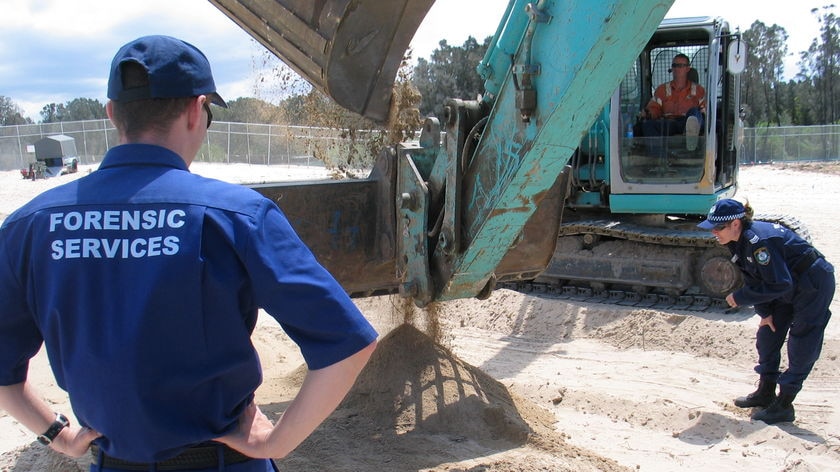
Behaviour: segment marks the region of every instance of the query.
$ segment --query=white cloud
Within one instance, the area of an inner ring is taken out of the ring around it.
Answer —
[[[38,112],[46,103],[60,103],[80,96],[105,101],[105,83],[111,58],[119,45],[144,34],[167,34],[181,38],[198,46],[210,58],[219,91],[228,99],[254,95],[254,83],[260,67],[254,64],[262,57],[262,47],[255,44],[245,32],[207,0],[3,0],[0,22],[0,95],[8,96],[26,110],[28,117],[39,120]],[[786,74],[794,76],[800,51],[805,50],[818,33],[818,25],[810,10],[826,1],[792,3],[751,0],[677,0],[668,16],[722,16],[745,31],[756,18],[768,25],[778,24],[788,31],[790,56],[786,62]],[[480,41],[494,33],[508,2],[504,0],[437,0],[412,41],[415,57],[428,57],[442,39],[459,46],[470,35]]]
[[[128,2],[109,2],[105,0],[79,0],[70,2],[66,1],[47,0],[41,1],[13,0],[6,0],[4,7],[4,13],[9,18],[15,18],[14,22],[7,26],[14,29],[31,31],[37,33],[48,35],[55,38],[71,39],[79,35],[98,35],[110,31],[137,10],[136,6]]]
[[[64,0],[5,0],[3,8],[5,18],[15,18],[7,27],[38,32],[56,38],[72,39],[80,35],[91,36],[114,35],[119,27],[127,23],[135,23],[143,19],[148,20],[147,26],[156,27],[163,23],[177,21],[191,29],[199,30],[195,25],[200,25],[210,29],[220,25],[226,18],[207,2],[202,0],[74,0],[70,1]]]
[[[39,0],[3,0],[3,18],[14,18],[14,22],[0,20],[0,95],[8,96],[23,109],[28,117],[36,121],[40,119],[39,112],[47,103],[61,103],[80,97],[99,99],[104,103],[110,61],[119,46],[139,36],[150,34],[166,34],[181,38],[198,46],[210,57],[218,87],[246,81],[250,73],[251,40],[244,32],[206,0]]]

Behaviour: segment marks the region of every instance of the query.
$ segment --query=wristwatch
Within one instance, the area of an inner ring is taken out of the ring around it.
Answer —
[[[46,432],[38,436],[37,439],[40,443],[46,446],[50,445],[52,442],[64,428],[69,426],[69,421],[62,413],[56,413],[56,419],[49,427]]]

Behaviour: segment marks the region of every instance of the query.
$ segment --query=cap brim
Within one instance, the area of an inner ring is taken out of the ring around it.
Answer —
[[[696,225],[700,228],[702,229],[709,230],[713,229],[716,225],[708,220],[704,220],[704,221]]]

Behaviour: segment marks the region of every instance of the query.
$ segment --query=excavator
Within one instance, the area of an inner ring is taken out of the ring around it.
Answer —
[[[397,293],[422,307],[437,301],[488,296],[497,287],[544,290],[597,300],[703,309],[720,305],[722,297],[741,283],[738,271],[710,234],[695,227],[716,200],[735,195],[741,127],[739,77],[745,67],[746,45],[722,18],[663,19],[673,0],[510,1],[478,70],[484,81],[484,92],[476,98],[456,97],[444,101],[444,116],[426,118],[418,139],[384,148],[366,179],[260,184],[252,187],[279,204],[301,237],[352,297]],[[392,93],[400,61],[433,0],[210,0],[215,6],[317,88],[345,108],[380,123],[387,123],[393,107]],[[670,63],[677,52],[691,57],[693,80],[706,88],[707,102],[705,124],[693,146],[686,146],[685,136],[640,137],[637,118],[657,85],[670,79]]]

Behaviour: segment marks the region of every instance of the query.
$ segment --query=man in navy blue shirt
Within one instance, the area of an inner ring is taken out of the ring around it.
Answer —
[[[725,199],[716,203],[699,227],[712,231],[719,243],[727,246],[733,255],[732,259],[743,275],[744,285],[725,298],[730,307],[753,305],[761,318],[756,337],[759,364],[754,368],[760,377],[757,390],[750,394],[736,399],[735,405],[742,408],[761,407],[751,418],[770,424],[794,421],[795,413],[793,402],[820,354],[827,324],[831,316],[829,308],[835,291],[834,267],[813,246],[792,231],[777,224],[753,220],[753,208],[732,199]],[[780,373],[781,350],[787,337],[788,368]]]
[[[75,457],[93,451],[93,470],[185,470],[272,471],[271,458],[282,458],[300,444],[337,406],[372,353],[378,336],[333,277],[319,264],[276,205],[250,189],[196,176],[187,170],[206,137],[212,118],[210,105],[227,106],[216,90],[207,58],[192,45],[168,36],[147,36],[120,48],[111,65],[106,109],[120,136],[120,144],[107,152],[98,171],[40,195],[6,219],[0,231],[0,406],[55,450]],[[299,347],[310,369],[300,391],[275,425],[254,405],[254,392],[262,380],[259,358],[250,341],[260,307],[275,318]],[[57,384],[68,392],[78,425],[71,424],[63,413],[54,413],[27,381],[28,362],[44,343]]]

